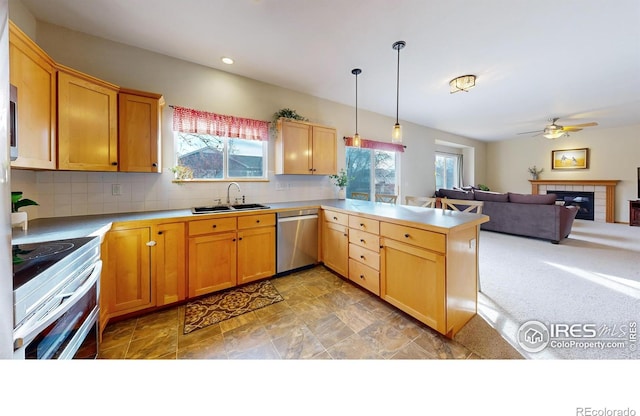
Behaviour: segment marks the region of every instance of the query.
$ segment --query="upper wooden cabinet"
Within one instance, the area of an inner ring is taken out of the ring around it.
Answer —
[[[120,89],[118,101],[118,122],[119,170],[125,172],[161,172],[160,133],[161,129],[160,124],[162,108],[165,104],[162,95],[127,89]]]
[[[305,122],[289,120],[279,120],[278,125],[278,135],[275,146],[276,154],[276,174],[330,175],[337,173],[337,156],[336,129]]]
[[[117,103],[118,87],[60,65],[58,75],[58,169],[63,170],[118,171]]]
[[[17,159],[11,162],[11,167],[18,168],[41,169],[56,169],[56,69],[55,64],[42,49],[41,49],[16,26],[11,21],[9,25],[10,83],[17,87],[18,99],[17,105],[18,117],[18,139],[19,155]]]

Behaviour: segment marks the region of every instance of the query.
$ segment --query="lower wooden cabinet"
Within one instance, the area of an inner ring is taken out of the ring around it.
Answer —
[[[101,288],[104,292],[106,312],[110,317],[121,315],[154,306],[155,300],[152,295],[151,272],[151,259],[149,242],[151,241],[151,226],[146,226],[121,229],[115,229],[107,233],[102,251],[103,265],[102,280]]]
[[[189,238],[189,268],[188,291],[189,297],[194,297],[235,286],[237,282],[237,271],[236,260],[237,256],[236,231],[202,235]]]
[[[186,266],[186,227],[184,222],[179,222],[175,223],[164,223],[153,226],[152,231],[153,238],[156,243],[151,250],[151,254],[153,274],[156,285],[156,306],[162,306],[178,302],[186,299],[187,295],[186,289],[187,285]]]
[[[348,264],[349,254],[348,250],[349,244],[348,235],[348,215],[346,214],[327,210],[323,210],[322,237],[322,260],[325,265],[337,273],[348,278]]]
[[[382,243],[381,268],[381,298],[400,309],[413,316],[422,322],[442,333],[446,333],[445,276],[445,255],[390,239],[383,239]]]
[[[240,217],[238,219],[237,270],[237,283],[242,284],[273,276],[276,272],[276,239],[275,214],[265,214]]]

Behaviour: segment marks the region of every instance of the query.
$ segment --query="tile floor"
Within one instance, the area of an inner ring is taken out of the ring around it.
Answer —
[[[272,282],[285,300],[269,306],[183,335],[184,305],[109,324],[104,332],[98,358],[105,359],[381,359],[473,359],[482,358],[454,340],[448,339],[354,284],[341,278],[322,266],[272,278]]]

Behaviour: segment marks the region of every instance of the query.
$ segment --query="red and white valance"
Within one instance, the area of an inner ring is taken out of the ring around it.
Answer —
[[[269,122],[213,113],[180,107],[173,107],[173,131],[188,133],[207,134],[216,136],[254,140],[267,141],[269,137]]]
[[[404,145],[385,142],[373,141],[374,140],[361,139],[361,143],[360,148],[364,148],[371,149],[388,151],[397,152],[404,152],[405,148]],[[345,145],[348,146],[353,147],[353,137],[344,137]]]

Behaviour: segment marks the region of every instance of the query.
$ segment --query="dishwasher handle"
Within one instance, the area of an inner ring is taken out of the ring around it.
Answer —
[[[305,220],[318,219],[318,216],[319,215],[316,214],[312,215],[295,216],[291,217],[284,217],[278,218],[278,223],[282,223],[286,222],[297,221]]]

